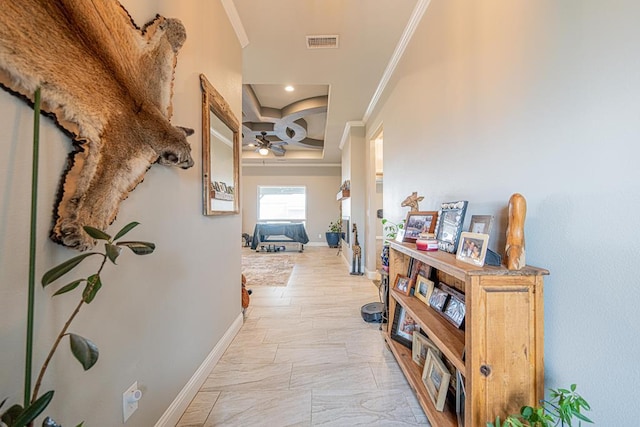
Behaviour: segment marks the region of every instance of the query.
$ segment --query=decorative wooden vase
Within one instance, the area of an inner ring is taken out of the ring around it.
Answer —
[[[524,225],[526,214],[526,200],[520,193],[514,193],[509,200],[508,215],[508,225],[506,233],[506,267],[510,270],[520,270],[526,265],[525,256],[525,248]]]

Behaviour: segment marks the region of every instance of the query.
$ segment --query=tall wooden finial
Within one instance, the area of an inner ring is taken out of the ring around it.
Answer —
[[[506,233],[506,265],[509,270],[520,270],[526,265],[525,256],[525,246],[524,225],[526,214],[526,200],[520,193],[514,193],[509,200],[508,215],[508,225]]]

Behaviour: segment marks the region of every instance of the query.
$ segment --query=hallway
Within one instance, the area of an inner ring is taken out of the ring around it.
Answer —
[[[372,282],[362,276],[351,276],[341,256],[336,256],[336,250],[325,247],[306,247],[304,253],[286,254],[264,254],[264,256],[295,256],[296,263],[287,286],[279,287],[247,285],[254,291],[244,325],[178,423],[178,427],[225,426],[392,426],[428,425],[426,418],[391,354],[386,347],[378,324],[368,324],[361,319],[360,308],[365,303],[378,301],[378,290]]]

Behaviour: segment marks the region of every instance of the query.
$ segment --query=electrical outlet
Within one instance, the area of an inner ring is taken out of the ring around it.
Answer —
[[[322,236],[319,232],[318,237],[318,238],[322,238]]]
[[[142,392],[138,388],[137,380],[124,392],[122,396],[123,412],[123,422],[126,422],[129,417],[138,409],[138,402],[142,396]]]

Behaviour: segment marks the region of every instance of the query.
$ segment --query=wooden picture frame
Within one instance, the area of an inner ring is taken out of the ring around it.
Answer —
[[[429,350],[426,358],[422,376],[422,380],[431,399],[435,406],[436,410],[443,411],[451,377],[451,374],[446,366],[439,357]]]
[[[392,339],[400,343],[410,349],[413,347],[413,334],[419,330],[419,326],[408,313],[406,309],[400,304],[396,304],[393,323],[390,331],[390,335]]]
[[[430,298],[435,286],[434,282],[428,279],[420,274],[418,274],[415,283],[414,287],[415,289],[414,296],[423,302],[424,304],[429,305],[429,298]]]
[[[417,364],[423,368],[425,362],[428,351],[431,351],[440,358],[441,353],[435,343],[423,334],[417,332],[413,334],[412,360]]]
[[[491,230],[493,222],[494,216],[490,215],[472,215],[470,222],[469,229],[468,231],[472,233],[489,234]]]
[[[456,258],[461,261],[478,266],[483,267],[486,256],[488,245],[489,235],[485,234],[465,232],[462,232],[460,236],[460,243],[456,254]]]
[[[438,216],[438,211],[409,211],[407,215],[404,228],[405,232],[403,238],[403,242],[415,242],[421,233],[434,233],[435,228]]]
[[[405,275],[398,274],[395,279],[393,289],[405,295],[409,296],[411,291],[412,285],[410,277]]]
[[[438,249],[450,253],[456,253],[458,245],[458,241],[461,233],[468,204],[468,201],[457,201],[453,202],[442,203],[438,217],[436,237],[438,241]]]

